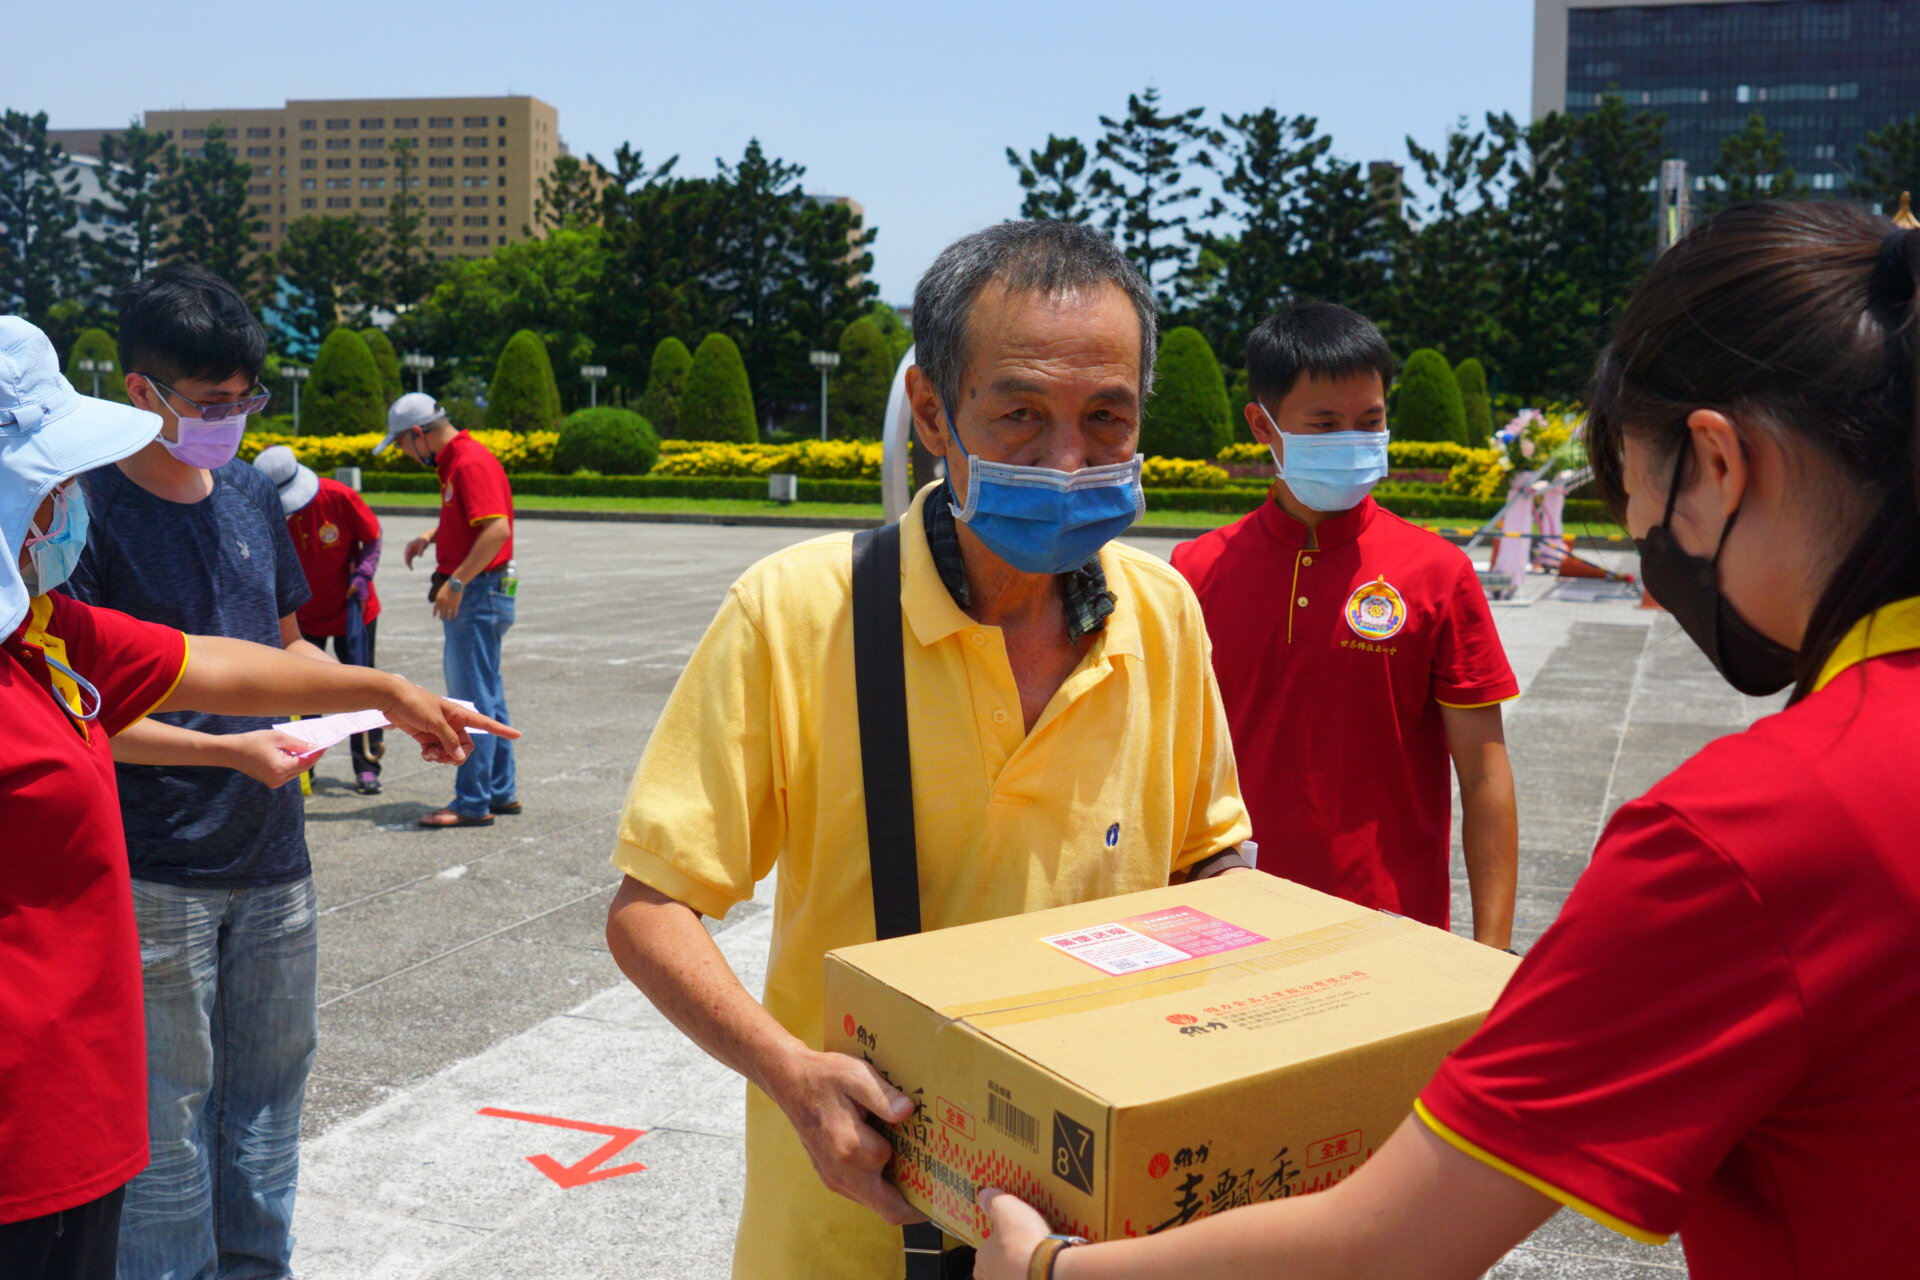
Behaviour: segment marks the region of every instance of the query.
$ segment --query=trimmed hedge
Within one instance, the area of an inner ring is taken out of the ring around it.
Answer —
[[[1429,347],[1412,352],[1403,371],[1393,409],[1391,429],[1395,438],[1405,441],[1447,441],[1466,445],[1466,417],[1458,381],[1443,355]]]
[[[829,426],[834,438],[874,440],[880,437],[895,367],[886,337],[874,321],[862,316],[846,326],[837,345],[841,363],[830,375]]]
[[[662,439],[678,437],[680,407],[693,361],[693,355],[682,340],[669,335],[658,343],[652,355],[648,382],[637,407],[640,414],[648,420]]]
[[[1153,456],[1213,460],[1231,441],[1230,404],[1226,384],[1218,361],[1204,336],[1192,326],[1179,326],[1166,333],[1158,356],[1154,389],[1149,399],[1140,435],[1140,450]]]
[[[349,328],[335,328],[324,338],[303,399],[300,427],[303,435],[323,436],[358,435],[374,432],[384,434],[388,401],[384,399],[378,368],[363,336]]]
[[[95,376],[81,371],[78,363],[84,358],[110,365],[109,371],[98,375],[100,398],[122,404],[131,404],[119,362],[117,345],[111,336],[100,328],[86,328],[78,335],[63,371],[71,384],[84,395],[91,395]]]
[[[1478,359],[1469,357],[1456,367],[1455,375],[1462,399],[1465,428],[1465,443],[1476,446],[1492,437],[1494,430],[1492,405],[1485,368]]]
[[[562,416],[559,396],[549,356],[544,343],[530,330],[522,329],[513,335],[502,350],[489,388],[485,419],[487,428],[497,430],[551,430],[558,426]]]
[[[377,327],[369,327],[359,332],[367,344],[383,383],[383,392],[389,405],[405,392],[399,357],[387,334]]]
[[[553,456],[553,470],[566,475],[585,469],[612,475],[643,475],[652,470],[659,457],[659,440],[650,423],[643,416],[625,409],[610,406],[581,409],[565,418]]]
[[[647,476],[567,476],[533,474],[513,476],[512,485],[517,500],[547,495],[596,497],[766,499],[769,486],[764,478]],[[1375,493],[1384,508],[1405,517],[1457,519],[1478,525],[1497,513],[1501,504],[1427,491],[1404,492],[1382,485]],[[1199,512],[1240,515],[1257,509],[1267,489],[1230,487],[1217,489],[1147,488],[1148,510]],[[876,481],[798,480],[798,501],[879,505],[882,491]],[[437,493],[438,479],[428,472],[368,472],[363,473],[363,487],[367,492]],[[1569,524],[1611,522],[1602,503],[1574,499],[1566,504],[1565,518]],[[537,508],[537,502],[521,502],[524,507]]]
[[[724,334],[710,333],[701,343],[694,356],[680,408],[679,430],[682,437],[693,440],[756,443],[759,439],[757,415],[747,373],[735,342]]]

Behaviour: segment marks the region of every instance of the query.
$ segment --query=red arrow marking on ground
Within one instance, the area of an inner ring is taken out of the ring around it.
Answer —
[[[576,1121],[491,1108],[481,1108],[477,1114],[581,1131],[610,1135],[607,1142],[576,1164],[567,1166],[544,1154],[527,1157],[529,1163],[561,1187],[567,1189],[646,1170],[646,1165],[634,1163],[607,1169],[597,1168],[600,1164],[616,1155],[644,1135],[644,1130]]]

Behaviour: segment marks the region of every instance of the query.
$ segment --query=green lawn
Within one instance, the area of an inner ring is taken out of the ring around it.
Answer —
[[[709,498],[646,498],[546,495],[526,495],[520,505],[529,510],[550,509],[708,514],[713,515],[774,515],[877,519],[883,514],[879,504],[798,502],[784,505],[764,500]],[[1216,528],[1232,522],[1239,517],[1218,513],[1148,509],[1140,524],[1151,527]],[[369,492],[363,496],[371,503],[429,509],[439,506],[438,494]],[[1413,523],[1443,532],[1472,532],[1477,526],[1456,518],[1418,518]],[[1624,531],[1610,524],[1577,524],[1568,530],[1580,537],[1624,537]]]

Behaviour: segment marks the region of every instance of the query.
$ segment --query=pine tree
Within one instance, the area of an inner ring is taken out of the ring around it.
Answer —
[[[536,226],[543,231],[564,228],[581,229],[599,224],[601,213],[599,189],[608,177],[600,165],[590,156],[584,159],[563,153],[556,158],[549,173],[539,180],[534,212]]]
[[[1709,184],[1706,202],[1710,210],[1754,200],[1793,198],[1807,194],[1794,171],[1787,163],[1784,135],[1767,127],[1763,113],[1757,109],[1751,112],[1740,131],[1722,140],[1719,159],[1714,170],[1715,181]]]
[[[1462,402],[1464,428],[1461,442],[1476,447],[1483,447],[1483,442],[1491,438],[1494,430],[1492,404],[1484,367],[1478,359],[1470,357],[1459,364],[1454,371]]]
[[[248,187],[254,167],[240,158],[229,141],[227,128],[217,120],[208,125],[199,149],[182,151],[179,163],[161,184],[162,202],[171,222],[162,253],[166,263],[191,263],[219,275],[250,299],[257,291],[262,263],[255,240],[265,227],[248,202]]]
[[[486,424],[489,429],[522,431],[555,429],[562,416],[557,386],[546,347],[534,332],[524,329],[515,333],[502,349],[488,393]]]
[[[373,284],[367,268],[373,251],[373,239],[358,218],[307,216],[291,221],[275,264],[290,296],[280,311],[280,327],[289,346],[303,356],[317,350],[325,335],[338,324],[356,322],[368,303]]]
[[[1900,194],[1904,192],[1920,197],[1920,111],[1913,116],[1869,133],[1856,150],[1859,176],[1849,184],[1849,194],[1857,199],[1874,204],[1883,213],[1891,215],[1897,207]]]
[[[74,296],[80,279],[82,262],[73,232],[78,223],[77,179],[72,176],[66,150],[48,137],[46,112],[30,116],[10,108],[0,115],[0,311],[17,313],[44,328],[55,305]]]
[[[1496,283],[1487,350],[1505,388],[1533,401],[1576,398],[1591,369],[1601,332],[1596,316],[1585,307],[1569,259],[1576,234],[1569,220],[1569,198],[1564,173],[1573,156],[1578,127],[1573,117],[1552,113],[1524,125],[1505,114],[1489,115],[1488,124],[1508,154],[1503,203],[1498,214],[1492,266]]]
[[[1149,86],[1142,94],[1130,95],[1124,118],[1099,117],[1105,133],[1095,147],[1103,166],[1092,174],[1088,187],[1106,230],[1114,236],[1143,275],[1157,287],[1169,285],[1189,253],[1182,233],[1193,222],[1202,188],[1187,179],[1187,166],[1209,167],[1213,159],[1205,147],[1221,143],[1219,135],[1200,123],[1204,108],[1162,112],[1157,87]]]
[[[388,201],[385,234],[378,267],[376,295],[385,308],[402,313],[426,298],[442,275],[442,265],[434,259],[422,233],[421,199],[418,193],[421,181],[417,173],[419,162],[412,139],[396,139],[390,146],[394,191]]]
[[[1467,128],[1464,121],[1449,131],[1444,148],[1432,152],[1409,138],[1406,145],[1421,179],[1423,198],[1412,204],[1407,219],[1396,227],[1391,282],[1381,323],[1398,347],[1434,346],[1444,341],[1478,349],[1485,346],[1495,294],[1492,269],[1497,231],[1493,188],[1507,161],[1501,140]]]
[[[673,438],[679,435],[680,408],[693,362],[693,355],[679,338],[669,335],[658,343],[653,354],[646,388],[639,401],[639,413],[651,423],[662,438]]]
[[[82,393],[123,404],[130,403],[118,357],[117,343],[102,328],[86,328],[75,341],[63,371],[71,383]],[[81,360],[89,360],[109,366],[106,372],[89,374],[80,369]]]
[[[724,334],[708,334],[695,352],[680,410],[680,435],[687,439],[753,443],[759,440],[758,424],[747,370],[735,342]]]
[[[1229,394],[1219,362],[1199,329],[1182,325],[1166,333],[1160,348],[1154,385],[1140,433],[1140,452],[1148,456],[1211,460],[1232,441]]]
[[[837,345],[841,363],[832,374],[829,406],[830,426],[833,436],[844,439],[877,439],[881,433],[894,370],[886,338],[873,320],[863,317],[846,326]]]
[[[1405,365],[1393,406],[1392,431],[1394,438],[1403,441],[1468,443],[1465,413],[1460,388],[1453,371],[1441,353],[1428,347],[1412,352]]]
[[[1020,208],[1020,218],[1086,223],[1095,213],[1089,201],[1087,165],[1089,157],[1086,147],[1076,138],[1050,135],[1043,149],[1031,151],[1024,158],[1012,147],[1005,149],[1008,162],[1014,169],[1024,194]]]
[[[163,185],[179,161],[171,141],[133,122],[123,132],[103,134],[100,141],[101,163],[96,172],[102,195],[92,201],[92,212],[100,221],[100,236],[91,242],[91,255],[101,293],[109,298],[146,275],[157,264],[164,235]]]
[[[307,435],[351,435],[384,431],[388,402],[383,399],[379,373],[364,339],[353,329],[342,327],[331,330],[322,342],[302,401],[301,432]]]
[[[387,334],[379,328],[370,326],[361,330],[361,335],[366,342],[381,376],[383,393],[390,404],[405,392],[399,356]]]
[[[1644,111],[1629,115],[1620,96],[1607,94],[1597,109],[1576,117],[1573,152],[1560,172],[1566,203],[1566,236],[1564,253],[1580,303],[1580,314],[1600,333],[1610,328],[1615,310],[1623,304],[1652,260],[1654,192],[1663,145],[1664,116]]]

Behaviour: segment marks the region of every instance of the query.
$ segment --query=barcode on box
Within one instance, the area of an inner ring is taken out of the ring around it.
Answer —
[[[995,1092],[988,1095],[987,1123],[1031,1150],[1037,1150],[1037,1121],[1033,1116],[1019,1109]]]

